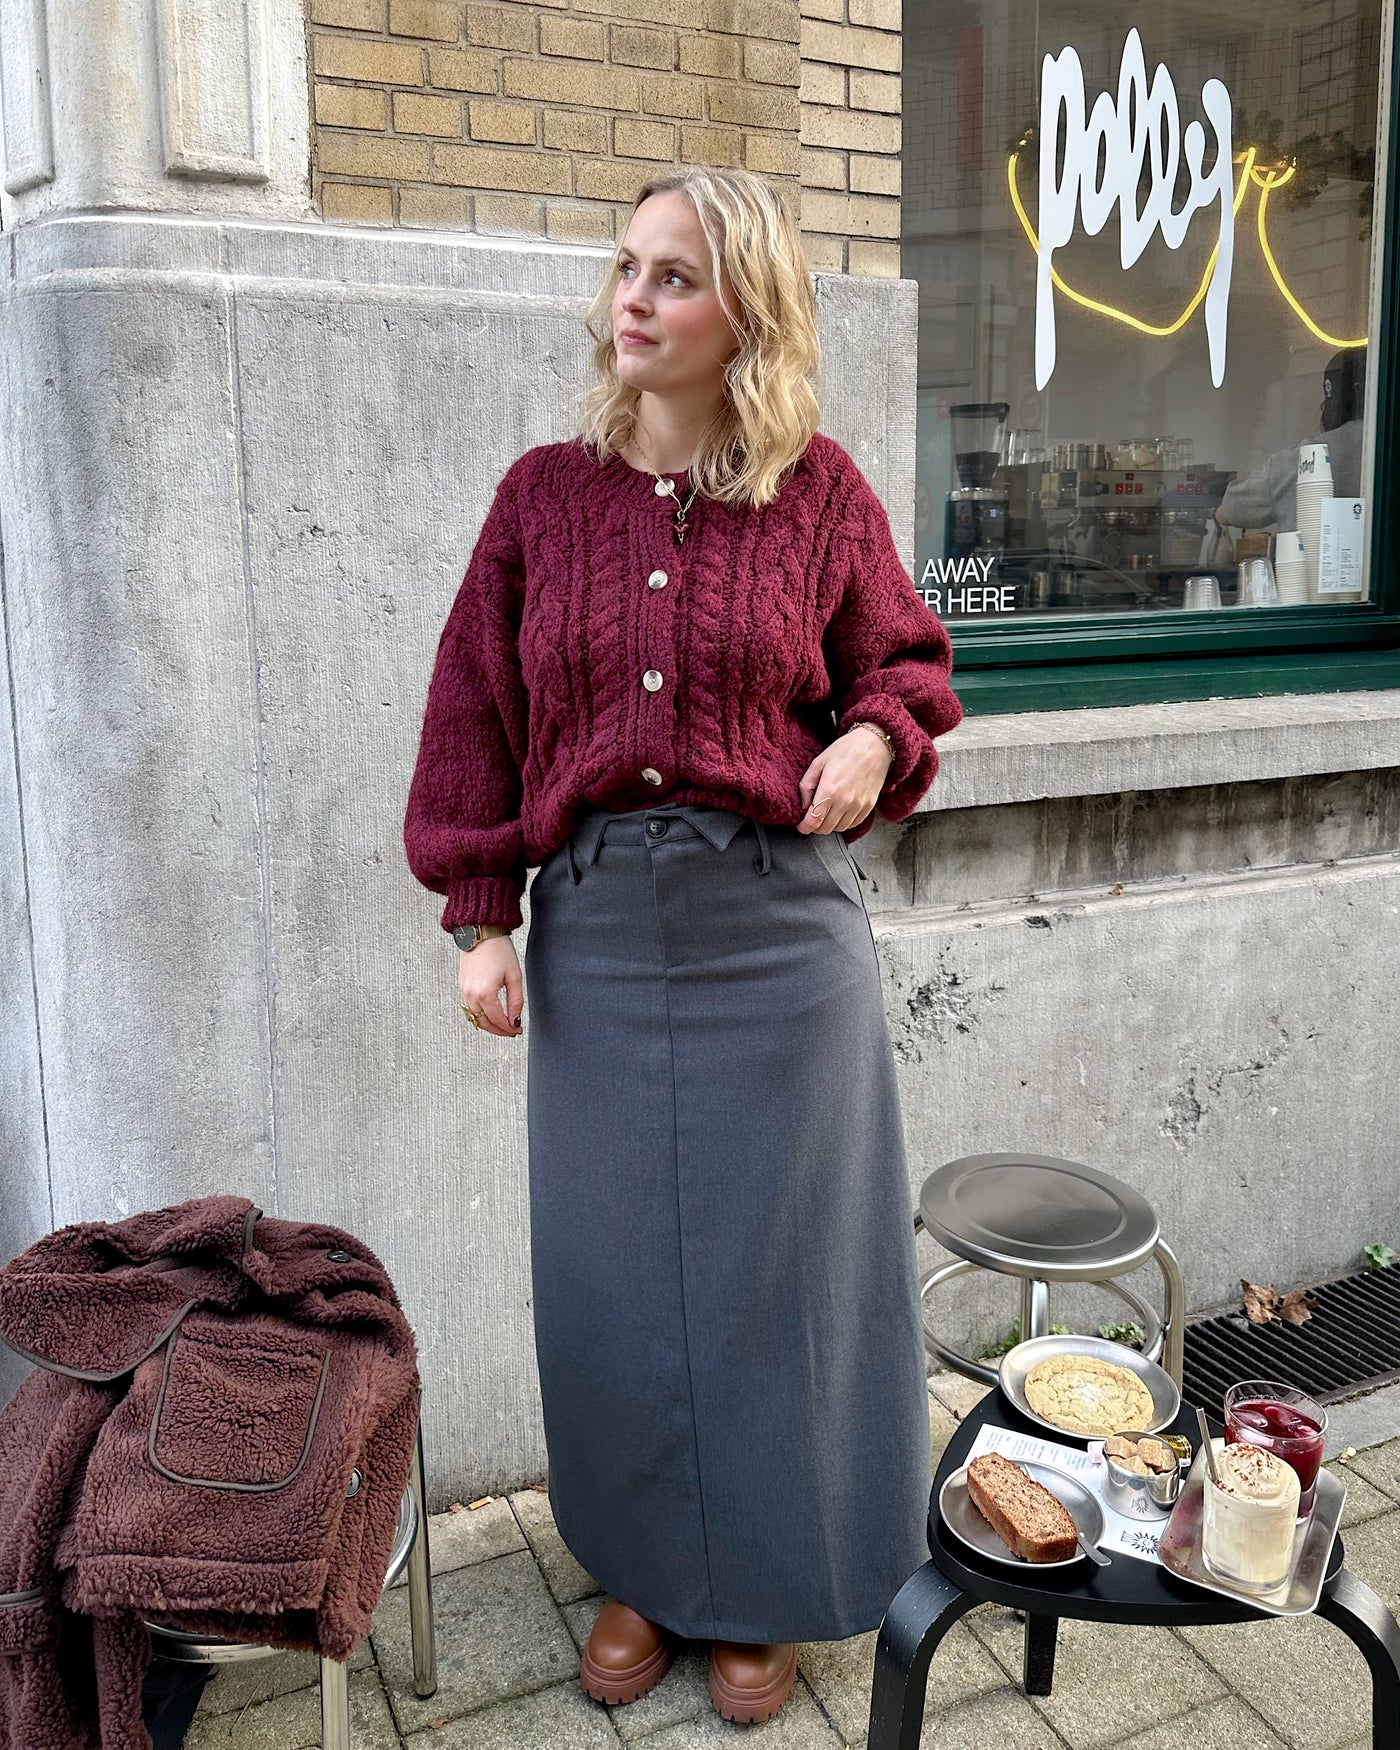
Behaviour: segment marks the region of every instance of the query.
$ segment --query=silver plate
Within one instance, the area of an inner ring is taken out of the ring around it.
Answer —
[[[1003,1394],[1022,1415],[1059,1437],[1086,1441],[1099,1436],[1081,1435],[1044,1419],[1032,1410],[1025,1396],[1025,1377],[1037,1363],[1061,1354],[1092,1356],[1125,1368],[1141,1379],[1153,1398],[1153,1417],[1148,1427],[1137,1432],[1154,1434],[1174,1422],[1181,1408],[1180,1392],[1167,1371],[1130,1347],[1097,1336],[1057,1335],[1033,1338],[1016,1345],[1001,1358],[998,1380]]]
[[[1013,1567],[1035,1571],[1061,1568],[1086,1559],[1082,1550],[1059,1562],[1032,1562],[1014,1554],[971,1500],[967,1488],[967,1465],[947,1477],[939,1494],[939,1514],[951,1533],[975,1552]],[[1066,1507],[1085,1543],[1096,1544],[1106,1529],[1103,1510],[1098,1498],[1072,1475],[1055,1467],[1028,1460],[1010,1460],[1049,1490]]]
[[[1312,1513],[1296,1527],[1292,1567],[1287,1577],[1276,1587],[1261,1593],[1236,1588],[1206,1570],[1201,1555],[1201,1529],[1205,1467],[1204,1450],[1197,1454],[1183,1490],[1159,1540],[1158,1553],[1163,1565],[1182,1579],[1265,1612],[1280,1615],[1302,1615],[1316,1609],[1346,1495],[1346,1483],[1325,1469],[1319,1469]],[[1224,1443],[1218,1436],[1214,1442],[1217,1452]]]

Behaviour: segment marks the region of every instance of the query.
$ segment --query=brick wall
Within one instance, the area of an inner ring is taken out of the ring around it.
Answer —
[[[497,0],[308,0],[313,198],[327,221],[437,227],[606,245],[620,237],[637,187],[649,176],[690,163],[744,166],[778,185],[799,219],[812,268],[892,277],[899,274],[901,0],[585,0]]]

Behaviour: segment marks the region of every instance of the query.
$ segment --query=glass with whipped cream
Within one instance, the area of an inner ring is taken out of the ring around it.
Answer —
[[[1208,1466],[1205,1473],[1201,1541],[1202,1562],[1210,1572],[1231,1585],[1249,1591],[1268,1591],[1285,1580],[1291,1567],[1300,1496],[1299,1478],[1292,1466],[1265,1448],[1239,1442],[1227,1443],[1215,1454],[1220,1483],[1213,1481]]]

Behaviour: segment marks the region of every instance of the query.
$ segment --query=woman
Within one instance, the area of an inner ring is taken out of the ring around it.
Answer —
[[[896,1590],[922,1561],[930,1474],[926,1390],[908,1171],[877,956],[855,864],[841,836],[910,814],[936,773],[934,737],[959,722],[947,632],[912,587],[878,498],[844,448],[817,431],[815,299],[794,223],[768,184],[744,171],[692,168],[645,184],[588,321],[597,372],[577,437],[528,449],[501,480],[438,646],[404,830],[412,873],[448,901],[441,922],[458,939],[461,1004],[480,1031],[511,1038],[522,1029],[523,974],[510,940],[530,864],[528,1123],[534,1316],[552,1508],[562,1539],[609,1596],[581,1659],[583,1689],[609,1704],[636,1699],[662,1678],[679,1637],[711,1641],[710,1696],[725,1717],[756,1722],[777,1712],[794,1686],[797,1641],[843,1638],[876,1626]]]

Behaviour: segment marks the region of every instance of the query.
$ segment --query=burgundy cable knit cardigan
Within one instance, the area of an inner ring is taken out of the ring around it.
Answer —
[[[695,498],[683,545],[672,537],[674,500],[656,495],[655,478],[614,455],[601,464],[579,438],[531,447],[508,468],[497,489],[439,641],[403,825],[408,864],[420,883],[446,898],[442,928],[475,922],[518,927],[527,872],[563,842],[584,803],[623,811],[663,800],[734,808],[769,824],[797,824],[804,812],[798,780],[821,749],[863,717],[886,729],[896,749],[875,809],[890,822],[905,818],[929,789],[939,764],[933,738],[958,724],[963,712],[948,682],[953,659],[946,630],[916,589],[898,554],[883,504],[844,447],[817,432],[770,504],[760,509]],[[851,843],[873,826],[873,813],[843,835]],[[669,475],[683,496],[685,475]]]
[[[119,1221],[72,1225],[44,1238],[0,1271],[0,1339],[37,1364],[0,1414],[0,1748],[16,1750],[151,1750],[141,1715],[141,1687],[150,1649],[142,1618],[154,1616],[185,1630],[346,1658],[367,1633],[382,1586],[417,1432],[418,1375],[413,1337],[383,1266],[359,1240],[333,1227],[264,1218],[245,1197],[213,1196]]]

